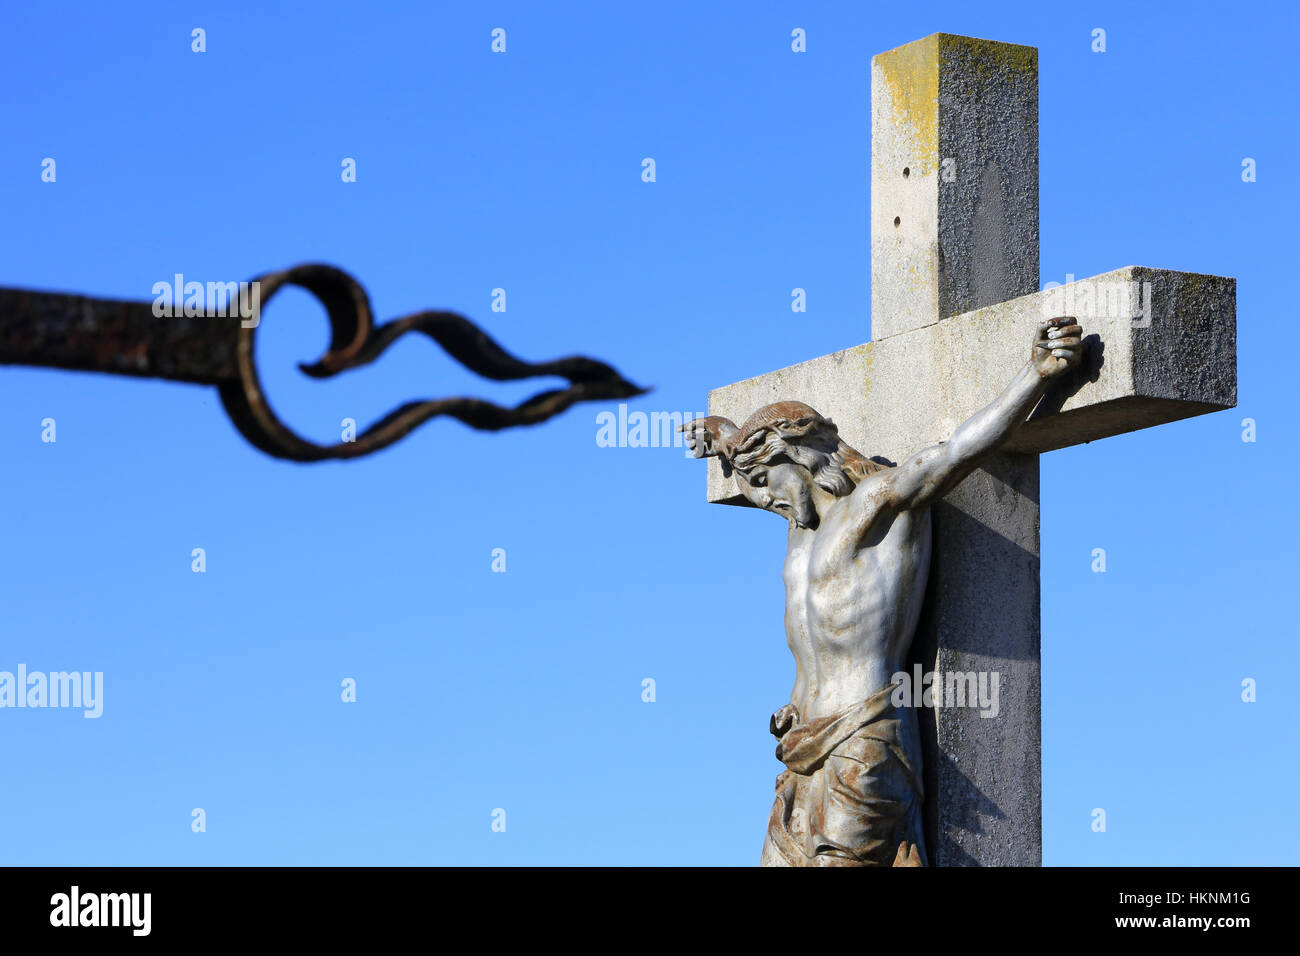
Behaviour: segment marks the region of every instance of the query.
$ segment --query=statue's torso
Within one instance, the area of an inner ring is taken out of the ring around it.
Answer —
[[[846,541],[846,536],[862,526],[860,520],[851,532],[848,519],[849,498],[838,500],[822,520],[816,532],[800,528],[792,532],[784,568],[787,640],[796,660],[797,678],[791,701],[803,721],[842,712],[888,684],[895,673],[904,669],[923,601],[930,560],[931,528],[929,508],[900,512],[884,508],[874,515],[859,542]]]

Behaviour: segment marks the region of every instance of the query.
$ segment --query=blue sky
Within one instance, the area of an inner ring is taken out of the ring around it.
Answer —
[[[526,359],[595,355],[656,390],[634,409],[703,412],[708,389],[862,342],[869,334],[868,64],[873,54],[941,30],[1039,47],[1042,281],[1139,264],[1238,277],[1239,408],[1047,455],[1042,466],[1043,853],[1047,865],[1300,863],[1291,676],[1300,671],[1293,597],[1300,526],[1290,316],[1297,205],[1293,10],[1282,5],[938,4],[487,5],[373,4],[34,4],[5,10],[10,46],[0,65],[3,283],[143,299],[161,278],[242,279],[304,261],[336,263],[364,282],[380,319],[430,307],[461,310]],[[440,420],[369,460],[304,466],[267,459],[239,438],[209,388],[9,367],[0,371],[0,669],[104,671],[104,716],[92,721],[71,710],[0,710],[0,864],[754,864],[777,772],[767,715],[787,700],[794,671],[781,634],[783,529],[774,517],[705,504],[703,468],[672,448],[599,448],[594,404],[538,428],[486,435]],[[517,402],[539,386],[479,381],[424,340],[404,340],[373,366],[321,383],[295,371],[325,349],[327,323],[307,294],[286,291],[265,311],[258,356],[274,406],[303,435],[337,441],[341,418],[370,422],[406,399],[467,394]],[[794,286],[807,289],[808,313],[790,313]],[[808,53],[790,52],[792,28],[807,30]],[[342,158],[357,160],[357,183],[340,182]],[[508,31],[505,55],[489,51],[494,27]],[[192,28],[206,29],[207,53],[190,52]],[[206,810],[207,833],[191,833],[191,809]],[[1258,681],[1258,702],[1241,702],[1242,679]],[[357,680],[357,703],[339,701],[345,677]],[[1105,54],[1090,51],[1094,27],[1108,31]],[[492,549],[506,549],[507,573],[492,573]],[[43,418],[57,420],[57,442],[41,442]],[[1257,160],[1257,182],[1241,182],[1244,157]],[[1094,807],[1107,809],[1107,832],[1091,831]],[[43,158],[56,159],[57,182],[41,182]],[[507,289],[507,312],[489,310],[496,287]],[[640,180],[645,156],[656,158],[657,182]],[[1107,573],[1091,572],[1096,547],[1107,549]],[[642,703],[642,679],[656,680],[657,702]]]

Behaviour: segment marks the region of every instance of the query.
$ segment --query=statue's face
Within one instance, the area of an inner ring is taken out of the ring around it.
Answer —
[[[762,508],[792,519],[801,527],[814,527],[818,521],[812,489],[813,485],[812,476],[806,467],[789,461],[782,461],[777,463],[755,466],[744,477],[757,492],[751,499]]]

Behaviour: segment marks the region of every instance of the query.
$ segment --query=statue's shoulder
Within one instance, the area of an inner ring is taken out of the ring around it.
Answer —
[[[869,471],[859,475],[855,475],[855,485],[849,497],[861,500],[879,498],[887,495],[893,476],[897,468],[872,462],[873,468]]]

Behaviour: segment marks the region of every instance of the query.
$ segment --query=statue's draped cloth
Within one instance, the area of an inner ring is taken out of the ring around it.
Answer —
[[[919,775],[919,743],[914,714],[905,713],[890,701],[896,688],[891,684],[845,712],[783,727],[774,715],[770,728],[779,741],[776,755],[788,768],[779,775],[762,858],[763,866],[834,866],[893,865],[900,843],[915,844],[924,863],[922,816],[923,785]]]

